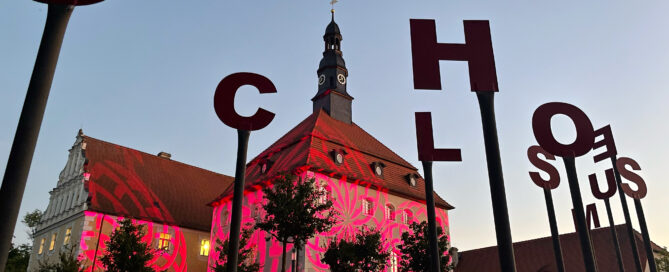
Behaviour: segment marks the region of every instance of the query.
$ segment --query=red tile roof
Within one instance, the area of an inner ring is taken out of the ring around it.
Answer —
[[[85,172],[88,180],[85,185],[89,193],[89,210],[109,214],[129,217],[204,231],[210,231],[211,225],[212,208],[205,205],[211,200],[227,189],[233,182],[233,178],[179,162],[103,141],[83,135],[84,153],[86,160]]]
[[[552,239],[551,236],[537,239],[513,243],[517,272],[557,271],[553,250]],[[497,246],[489,247],[461,252],[458,266],[455,272],[476,272],[480,271],[491,272],[500,271]],[[609,227],[596,229],[591,231],[591,237],[595,253],[598,271],[618,271],[617,259]],[[585,271],[579,239],[576,233],[560,234],[560,239],[565,267],[565,271]],[[621,249],[625,271],[635,271],[633,257],[625,225],[616,225],[618,239]],[[645,252],[641,235],[635,231],[636,244],[644,272],[647,264]],[[653,243],[654,250],[661,250],[661,248]]]
[[[246,181],[249,187],[253,187],[276,176],[279,172],[301,170],[308,170],[329,174],[333,176],[344,176],[351,182],[355,181],[368,182],[378,188],[386,189],[393,194],[421,201],[425,201],[424,180],[419,176],[415,187],[409,185],[406,175],[417,174],[417,169],[354,123],[348,124],[332,118],[322,110],[312,114],[262,152],[247,164]],[[331,154],[333,150],[345,150],[344,162],[340,165],[336,165]],[[372,171],[371,164],[376,162],[382,162],[385,166],[383,170],[383,177],[376,176]],[[445,209],[454,208],[435,193],[435,206]],[[262,165],[268,162],[270,166],[266,173],[262,173]],[[231,188],[212,203],[231,194]]]

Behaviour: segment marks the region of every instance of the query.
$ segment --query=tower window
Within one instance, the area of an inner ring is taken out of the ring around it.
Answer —
[[[392,204],[386,204],[385,211],[385,219],[390,220],[395,220],[395,209]]]
[[[44,249],[46,239],[44,238],[43,238],[40,240],[40,244],[38,254],[42,254]]]
[[[50,251],[54,250],[57,237],[57,233],[53,233],[51,239],[51,240],[49,248],[49,252]]]
[[[200,252],[200,256],[208,256],[209,254],[210,245],[210,241],[207,239],[202,239],[201,242]]]
[[[362,204],[363,214],[371,216],[375,215],[374,214],[373,208],[373,204],[372,200],[368,199],[363,199]]]
[[[63,245],[68,245],[70,242],[72,228],[70,227],[71,228],[67,228],[65,234],[63,241]]]
[[[161,250],[165,250],[165,251],[169,250],[171,242],[171,234],[167,233],[161,233],[159,234],[158,249]]]

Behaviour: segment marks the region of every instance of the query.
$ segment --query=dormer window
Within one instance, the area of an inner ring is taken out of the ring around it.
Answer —
[[[338,150],[337,149],[333,149],[331,152],[331,154],[332,158],[336,165],[340,165],[343,164],[344,160],[344,156],[348,153],[346,151],[342,149]]]
[[[265,174],[271,169],[273,162],[270,160],[265,160],[260,163],[260,168],[261,174]]]
[[[382,162],[375,162],[371,164],[371,167],[373,172],[376,176],[381,178],[383,177],[385,164]]]
[[[416,174],[407,174],[405,177],[406,180],[410,186],[415,187],[417,183],[417,180],[419,176]]]

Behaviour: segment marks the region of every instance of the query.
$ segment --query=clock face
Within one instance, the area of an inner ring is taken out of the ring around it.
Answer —
[[[346,77],[342,74],[338,74],[337,78],[339,83],[341,84],[345,84],[346,82]]]
[[[318,84],[320,85],[324,84],[325,80],[325,76],[324,75],[320,75],[318,79]]]

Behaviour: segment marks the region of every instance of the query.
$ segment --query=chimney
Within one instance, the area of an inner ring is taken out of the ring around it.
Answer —
[[[166,152],[165,152],[162,151],[158,153],[157,156],[163,158],[170,160],[171,160],[171,154]]]

